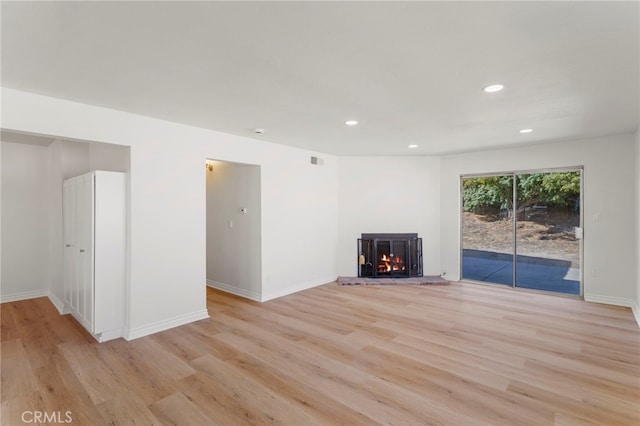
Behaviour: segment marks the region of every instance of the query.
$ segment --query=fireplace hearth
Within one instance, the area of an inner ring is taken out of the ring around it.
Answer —
[[[358,276],[375,278],[390,277],[419,277],[423,276],[422,257],[422,240],[417,233],[363,233],[358,241]]]

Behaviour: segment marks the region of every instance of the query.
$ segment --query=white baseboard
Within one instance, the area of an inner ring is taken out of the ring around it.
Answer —
[[[48,294],[48,298],[56,308],[60,314],[60,315],[64,315],[68,313],[69,313],[66,308],[66,304],[61,300],[54,294],[54,293],[50,292]]]
[[[100,334],[96,335],[92,333],[93,337],[100,343],[119,338],[123,337],[123,327],[118,329],[101,332]]]
[[[304,290],[322,285],[335,281],[337,278],[337,276],[327,277],[328,278],[319,279],[299,284],[263,294],[261,301],[264,302],[281,297],[298,292]]]
[[[640,328],[640,308],[636,302],[635,301],[631,307],[631,308],[637,323]]]
[[[207,279],[207,286],[229,293],[256,301],[262,301],[261,296],[259,293],[243,289],[227,284]]]
[[[49,291],[45,289],[41,290],[27,291],[17,293],[0,295],[0,303],[12,302],[31,299],[36,298],[49,296]]]
[[[448,280],[452,282],[457,282],[461,281],[461,277],[459,273],[453,273],[441,272],[443,273],[426,274],[426,273],[423,275],[439,275]]]
[[[631,308],[633,314],[635,319],[640,327],[640,310],[637,304],[631,299],[622,298],[599,295],[585,294],[583,299],[588,302],[600,303]]]
[[[618,306],[629,307],[631,308],[633,305],[633,300],[629,299],[600,295],[588,294],[584,294],[584,300],[588,302],[600,303]]]
[[[210,318],[207,309],[202,309],[204,310],[178,316],[143,326],[130,329],[126,332],[125,332],[123,337],[127,340],[131,340],[183,325],[203,319]]]

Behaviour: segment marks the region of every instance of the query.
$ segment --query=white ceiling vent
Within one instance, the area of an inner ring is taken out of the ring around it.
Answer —
[[[324,159],[319,157],[311,156],[311,164],[314,165],[323,165],[324,163]]]

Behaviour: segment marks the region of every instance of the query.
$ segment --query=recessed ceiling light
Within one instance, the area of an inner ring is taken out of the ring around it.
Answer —
[[[491,84],[493,85],[485,86],[483,90],[488,93],[491,93],[500,91],[505,87],[501,84]]]
[[[348,120],[344,123],[348,126],[354,126],[358,124],[358,121],[356,120]]]
[[[415,144],[410,144],[412,145],[408,145],[408,148],[413,149],[417,148],[419,146]]]
[[[259,134],[265,133],[263,132],[266,131],[262,128],[255,128],[253,129],[254,133]]]
[[[529,133],[530,133],[534,130],[529,128],[527,129],[522,129],[518,132],[522,134]]]

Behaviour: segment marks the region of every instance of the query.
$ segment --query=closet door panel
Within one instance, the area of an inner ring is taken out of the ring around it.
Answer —
[[[73,277],[71,281],[71,305],[73,313],[77,316],[79,316],[80,306],[80,298],[82,274],[80,269],[81,267],[80,244],[79,237],[79,221],[81,221],[82,212],[81,210],[80,187],[81,179],[79,178],[73,180],[72,186],[73,196],[73,212],[74,230],[72,231],[74,236],[73,252],[72,259],[73,257],[74,266]]]
[[[64,256],[64,268],[63,272],[64,280],[64,300],[67,305],[72,308],[78,308],[72,295],[76,294],[72,291],[76,286],[77,277],[76,273],[77,267],[77,249],[75,237],[76,217],[76,194],[75,181],[65,181],[63,188],[63,222]]]
[[[77,203],[78,207],[77,228],[77,233],[79,260],[78,311],[81,320],[88,329],[93,331],[93,175],[84,175],[77,188]]]

